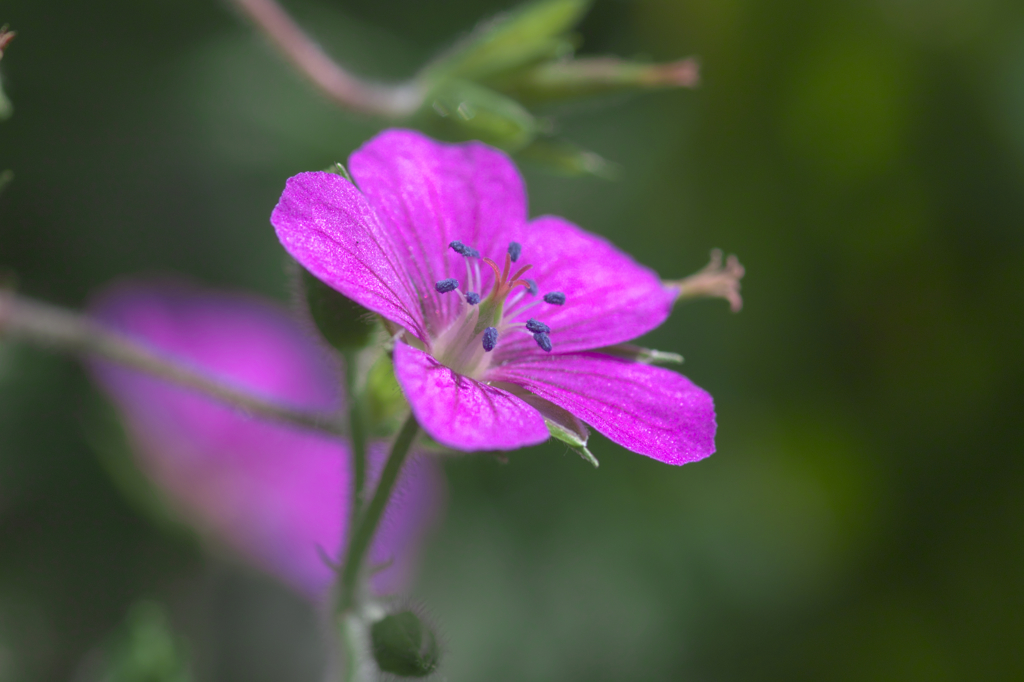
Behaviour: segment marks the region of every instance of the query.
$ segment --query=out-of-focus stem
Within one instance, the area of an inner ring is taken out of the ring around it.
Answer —
[[[375,534],[399,475],[419,428],[418,424],[414,416],[410,414],[397,436],[378,482],[372,499],[351,533],[339,582],[337,609],[339,615],[343,616],[356,605],[356,590],[367,551]]]
[[[69,352],[95,356],[158,377],[199,392],[251,415],[301,426],[334,435],[343,435],[344,427],[338,415],[298,410],[263,399],[212,378],[197,370],[104,327],[87,316],[0,290],[0,337],[8,337],[55,348]]]
[[[390,118],[400,118],[411,114],[421,105],[423,93],[418,83],[412,82],[393,86],[369,83],[350,73],[330,58],[274,0],[230,0],[237,8],[250,18],[283,55],[320,90],[343,108],[362,113]]]

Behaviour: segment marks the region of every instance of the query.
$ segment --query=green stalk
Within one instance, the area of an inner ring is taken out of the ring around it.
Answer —
[[[353,498],[350,506],[349,531],[353,531],[361,513],[366,477],[367,463],[365,417],[364,410],[364,392],[357,388],[357,373],[358,351],[349,350],[344,352],[347,395],[349,406],[349,428],[351,440],[353,460]]]
[[[406,459],[419,428],[414,416],[410,414],[397,436],[379,480],[373,497],[351,535],[339,581],[338,599],[336,607],[339,615],[344,615],[355,606],[355,595],[365,555],[371,543],[398,478],[402,466]]]

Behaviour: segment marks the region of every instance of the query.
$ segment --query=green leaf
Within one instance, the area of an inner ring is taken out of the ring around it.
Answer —
[[[483,80],[536,61],[562,56],[572,51],[574,44],[565,34],[579,22],[590,6],[592,0],[542,0],[526,4],[481,24],[470,35],[425,69],[421,78],[435,82],[452,78]]]

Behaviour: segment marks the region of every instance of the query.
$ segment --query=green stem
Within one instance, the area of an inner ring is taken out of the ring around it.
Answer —
[[[344,352],[347,393],[349,408],[349,431],[351,439],[353,459],[353,495],[350,520],[350,532],[353,531],[362,511],[367,465],[365,416],[364,411],[364,392],[358,388],[358,351],[349,350]]]
[[[364,558],[376,531],[410,448],[419,428],[414,416],[410,414],[397,436],[376,487],[374,495],[351,535],[340,578],[337,607],[338,613],[343,615],[355,606],[355,593]]]

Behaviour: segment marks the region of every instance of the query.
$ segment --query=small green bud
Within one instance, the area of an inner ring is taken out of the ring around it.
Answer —
[[[508,151],[513,152],[527,145],[536,135],[538,128],[537,120],[517,102],[488,88],[463,80],[453,79],[437,87],[426,100],[421,116],[423,126],[440,137],[456,141],[479,140]]]
[[[440,648],[432,630],[413,611],[403,611],[385,617],[371,626],[371,635],[373,654],[379,668],[383,671],[402,677],[426,677],[435,671],[439,663]]]
[[[370,342],[373,332],[372,324],[368,320],[369,311],[322,282],[303,268],[299,268],[303,294],[314,322],[327,341],[335,348],[342,351],[361,348]]]

